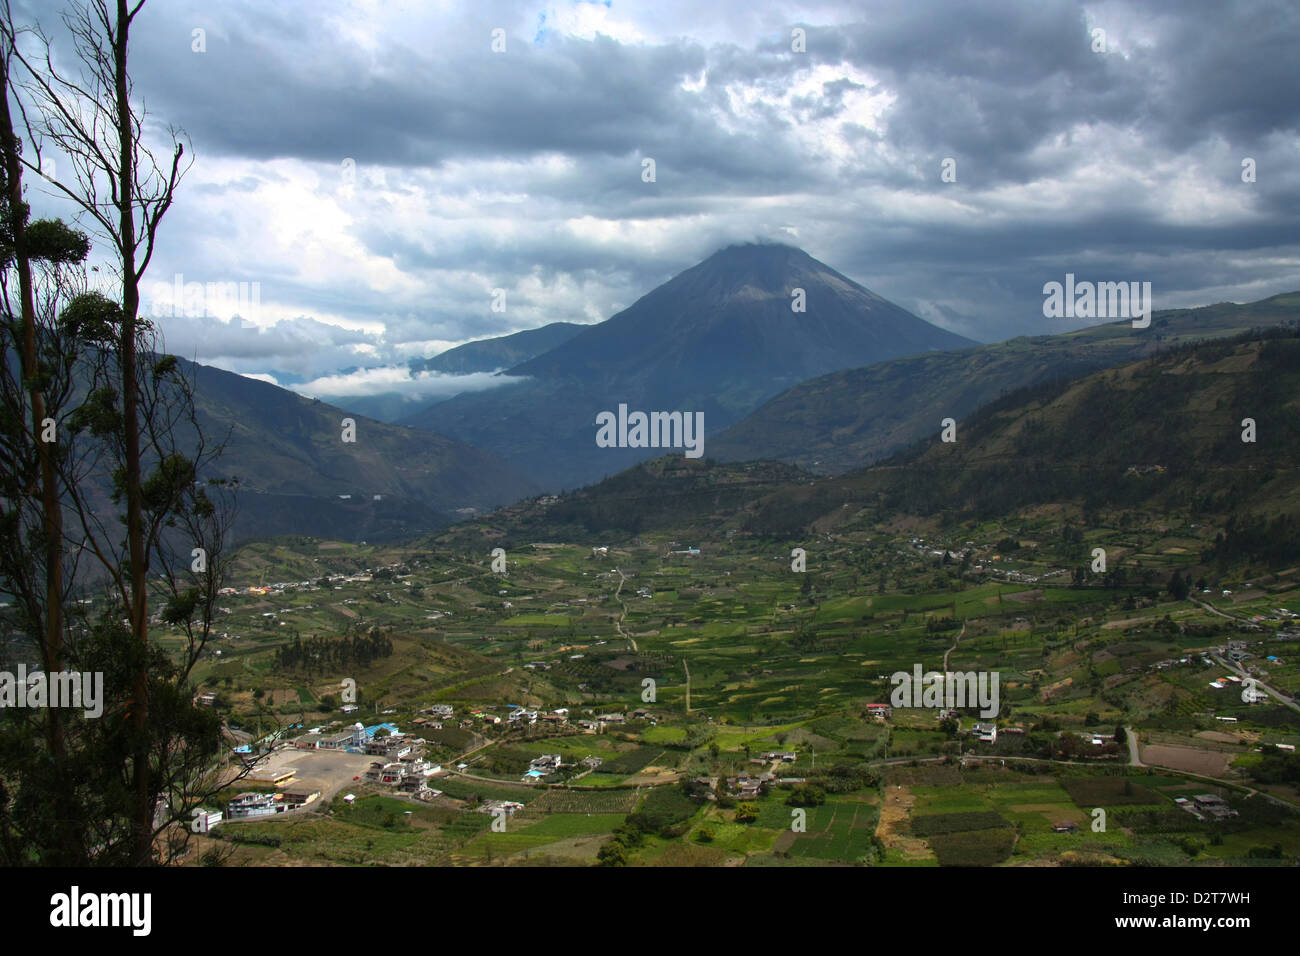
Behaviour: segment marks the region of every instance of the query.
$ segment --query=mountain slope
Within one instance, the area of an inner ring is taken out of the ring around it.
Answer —
[[[558,346],[583,330],[586,326],[564,322],[555,322],[539,328],[463,344],[428,358],[413,359],[408,362],[409,374],[414,377],[429,373],[450,376],[490,373],[509,368]],[[393,422],[454,395],[455,390],[435,400],[392,391],[368,395],[330,395],[331,401],[339,407],[385,422]],[[339,374],[347,374],[358,369],[345,369]]]
[[[782,245],[731,246],[671,279],[607,321],[585,329],[564,344],[509,370],[513,382],[489,391],[461,395],[402,420],[403,424],[442,432],[495,452],[549,488],[584,484],[661,453],[653,449],[596,447],[595,415],[626,402],[630,410],[704,412],[706,436],[713,435],[782,390],[809,377],[837,369],[935,349],[958,348],[972,344],[897,307],[797,249]],[[792,311],[794,290],[802,288],[807,311]]]
[[[503,541],[618,539],[655,530],[717,538],[732,531],[767,537],[806,537],[811,531],[864,521],[869,528],[904,517],[935,516],[948,523],[1009,517],[1052,505],[1074,514],[1133,511],[1165,516],[1184,515],[1226,528],[1223,556],[1276,563],[1300,559],[1300,330],[1277,329],[1175,347],[1151,358],[1068,380],[1046,382],[1013,391],[957,423],[956,443],[941,442],[938,432],[881,463],[836,477],[820,478],[775,462],[732,463],[662,459],[646,463],[591,487],[555,498],[532,499],[446,533],[470,537],[485,522]],[[1256,442],[1241,441],[1246,417],[1255,420]]]
[[[1128,321],[1096,326],[1065,334],[1027,337],[960,350],[923,354],[838,372],[803,382],[773,399],[714,439],[709,453],[725,460],[773,459],[790,462],[819,473],[838,473],[873,462],[935,431],[943,417],[961,418],[1014,388],[1056,378],[1066,378],[1130,362],[1179,342],[1213,338],[1300,319],[1300,293],[1291,293],[1244,305],[1225,303],[1204,308],[1156,311],[1149,329],[1134,329]]]
[[[718,390],[701,386],[711,380],[730,384],[717,400],[722,407],[735,410],[831,367],[841,367],[848,357],[864,354],[883,357],[970,345],[970,340],[932,325],[880,297],[795,248],[783,245],[745,245],[728,247],[647,294],[628,309],[584,331],[563,346],[511,369],[511,374],[546,379],[575,378],[609,392],[631,387],[650,398],[692,394],[718,396]],[[806,312],[792,311],[792,291],[805,289]]]
[[[725,463],[669,457],[640,462],[625,471],[587,487],[559,496],[542,496],[510,505],[482,518],[447,529],[437,537],[442,544],[474,549],[482,544],[485,528],[489,538],[514,545],[540,540],[622,541],[643,531],[671,529],[687,537],[701,529],[716,530],[716,523],[727,519],[761,497],[781,491],[794,483],[805,482],[813,476],[792,466],[773,462]]]
[[[566,322],[555,322],[539,328],[522,331],[508,335],[466,343],[428,358],[411,360],[408,364],[413,372],[431,371],[452,374],[466,374],[507,369],[554,349],[583,331],[587,326]]]
[[[839,479],[866,492],[879,494],[883,506],[916,514],[1003,514],[1013,509],[1050,502],[1076,501],[1088,508],[1136,508],[1209,514],[1300,513],[1300,331],[1287,329],[1174,348],[1152,358],[1066,382],[1046,383],[1008,395],[958,424],[957,442],[945,443],[933,437],[876,466]],[[1253,420],[1256,441],[1243,441],[1243,420]]]
[[[444,436],[383,424],[269,384],[211,367],[185,362],[184,369],[194,379],[198,420],[212,439],[229,435],[229,443],[215,470],[240,478],[238,537],[284,533],[315,534],[340,539],[383,538],[417,533],[445,525],[462,509],[483,510],[514,501],[535,490],[522,475],[496,457]],[[342,419],[354,417],[356,442],[342,442]]]

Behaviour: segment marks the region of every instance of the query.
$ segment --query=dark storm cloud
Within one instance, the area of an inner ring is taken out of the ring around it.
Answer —
[[[133,64],[138,88],[157,117],[185,126],[202,164],[170,216],[157,270],[258,279],[282,323],[304,313],[323,317],[299,339],[247,335],[221,347],[247,366],[264,347],[265,366],[319,375],[359,362],[350,350],[368,342],[375,361],[398,361],[425,342],[454,342],[562,320],[597,321],[728,242],[787,240],[925,317],[982,340],[1044,330],[1040,286],[1066,272],[1153,281],[1157,305],[1254,298],[1300,285],[1300,255],[1293,227],[1300,205],[1300,101],[1295,98],[1300,8],[1285,2],[1081,3],[1062,0],[968,3],[684,3],[590,9],[570,3],[376,4],[154,3],[138,20]],[[343,160],[356,162],[356,201],[335,200]],[[178,330],[202,349],[230,334],[196,327]],[[509,289],[510,311],[492,314],[486,300],[495,285]],[[337,335],[318,326],[347,319],[371,330]],[[507,53],[490,52],[491,30],[506,29]],[[940,182],[940,162],[956,159],[958,182]],[[1258,182],[1241,182],[1243,158],[1257,161]],[[794,27],[807,31],[807,53],[790,50]],[[207,53],[190,50],[195,28],[206,29]],[[656,161],[657,182],[640,180],[645,156]],[[1106,30],[1107,52],[1091,50],[1094,27]],[[588,14],[612,18],[577,30]]]
[[[615,157],[643,153],[672,141],[688,147],[675,152],[684,169],[710,168],[742,177],[756,173],[749,131],[725,137],[695,109],[678,84],[706,67],[706,51],[697,44],[677,43],[651,47],[627,46],[603,36],[590,41],[557,38],[540,50],[513,36],[507,56],[488,51],[489,18],[472,31],[465,26],[424,46],[411,46],[404,37],[391,37],[381,63],[374,63],[329,29],[303,29],[304,12],[258,8],[254,17],[244,8],[217,9],[196,17],[170,9],[150,24],[146,49],[135,60],[141,69],[170,78],[155,94],[160,111],[186,115],[192,136],[213,150],[243,157],[268,159],[287,156],[333,163],[350,156],[360,164],[434,166],[451,158],[525,156],[544,152]],[[219,17],[220,29],[210,28],[207,54],[195,57],[189,49],[187,25]]]

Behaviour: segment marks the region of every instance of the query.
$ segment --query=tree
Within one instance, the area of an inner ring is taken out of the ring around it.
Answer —
[[[127,64],[130,28],[144,2],[81,0],[63,17],[82,68],[75,78],[59,71],[40,27],[17,28],[6,0],[1,21],[0,164],[3,168],[4,322],[17,359],[5,355],[0,424],[5,461],[33,479],[24,487],[2,486],[0,589],[22,596],[24,630],[33,636],[45,664],[103,673],[104,713],[84,721],[47,708],[43,742],[24,732],[6,735],[0,810],[0,847],[11,862],[143,864],[156,860],[156,837],[168,831],[161,853],[170,858],[189,838],[188,811],[216,787],[214,759],[221,749],[219,717],[193,705],[189,676],[207,641],[224,566],[223,545],[232,515],[226,482],[206,476],[220,449],[204,436],[194,411],[193,384],[161,350],[157,329],[139,317],[141,282],[154,252],[157,233],[181,177],[183,149],[174,136],[171,161],[160,168],[143,142],[144,116],[133,106]],[[71,175],[45,181],[74,204],[114,261],[112,279],[91,290],[84,268],[88,238],[57,223],[29,222],[22,181],[24,171],[43,175],[42,154],[52,146],[65,155]],[[159,624],[184,638],[180,652],[171,658],[149,639],[150,580],[161,602]],[[93,616],[74,601],[96,578],[104,587]],[[56,805],[52,815],[38,805],[47,793]],[[168,812],[155,817],[160,796]],[[35,433],[30,422],[52,425]]]
[[[1067,523],[1061,531],[1060,549],[1063,559],[1069,564],[1083,559],[1086,554],[1086,548],[1082,531]]]
[[[736,823],[751,823],[757,820],[760,809],[758,805],[751,802],[742,802],[737,806],[734,817]]]
[[[64,609],[69,597],[63,550],[64,524],[60,470],[62,448],[57,441],[58,425],[74,398],[76,359],[58,323],[58,313],[78,287],[78,268],[89,252],[88,237],[57,220],[30,221],[30,210],[23,198],[21,147],[14,130],[8,95],[0,96],[0,174],[3,178],[3,198],[0,203],[0,293],[3,328],[0,332],[0,540],[0,589],[16,597],[23,628],[34,640],[47,675],[64,669]],[[50,862],[75,863],[79,855],[68,788],[58,786],[50,793],[54,822],[48,845]],[[44,743],[53,765],[61,768],[68,759],[65,720],[57,707],[44,712]],[[8,91],[11,55],[7,45],[0,53],[0,90]]]
[[[1127,733],[1126,728],[1122,725],[1117,725],[1114,732],[1114,738],[1117,744],[1123,745],[1127,743]]]
[[[786,805],[798,807],[808,807],[822,805],[825,801],[825,792],[822,787],[811,784],[800,784],[793,787],[790,794],[785,801]]]
[[[617,840],[609,840],[600,847],[597,856],[598,863],[602,866],[627,866],[627,851],[623,844]]]

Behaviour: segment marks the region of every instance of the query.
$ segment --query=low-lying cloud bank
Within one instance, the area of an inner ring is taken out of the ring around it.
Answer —
[[[430,371],[413,372],[408,366],[384,366],[360,369],[320,377],[292,387],[294,391],[309,397],[327,401],[339,397],[398,395],[411,402],[445,399],[466,391],[480,391],[501,386],[519,380],[496,372],[482,372],[459,375]]]

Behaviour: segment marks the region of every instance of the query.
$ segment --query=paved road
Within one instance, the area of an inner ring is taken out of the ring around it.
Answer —
[[[1193,603],[1210,612],[1216,615],[1235,622],[1247,624],[1252,623],[1244,619],[1224,612],[1210,604],[1202,601],[1189,595],[1189,600]]]
[[[1293,710],[1300,712],[1300,705],[1293,699],[1266,684],[1259,677],[1254,677],[1256,684],[1269,694],[1274,699]],[[1214,651],[1207,648],[1206,651],[1215,662],[1244,678],[1253,677],[1238,664],[1224,659]],[[1253,624],[1245,619],[1221,611],[1209,604],[1198,599],[1189,597],[1192,602],[1210,612],[1226,619],[1242,624]]]
[[[1140,760],[1138,739],[1136,734],[1132,727],[1125,727],[1126,738],[1130,756],[1130,765],[1136,767],[1142,767],[1146,765]]]
[[[524,791],[546,789],[546,785],[540,784],[532,784],[501,778],[481,776],[453,769],[444,774],[447,779],[456,778],[477,781],[509,788],[514,788]],[[437,776],[428,778],[435,781]]]
[[[1294,700],[1279,691],[1274,687],[1268,685],[1258,677],[1250,674],[1238,664],[1224,659],[1214,652],[1210,652],[1211,658],[1221,666],[1232,671],[1245,679],[1253,679],[1257,686],[1269,694],[1272,699],[1293,710],[1300,712],[1300,705]]]

